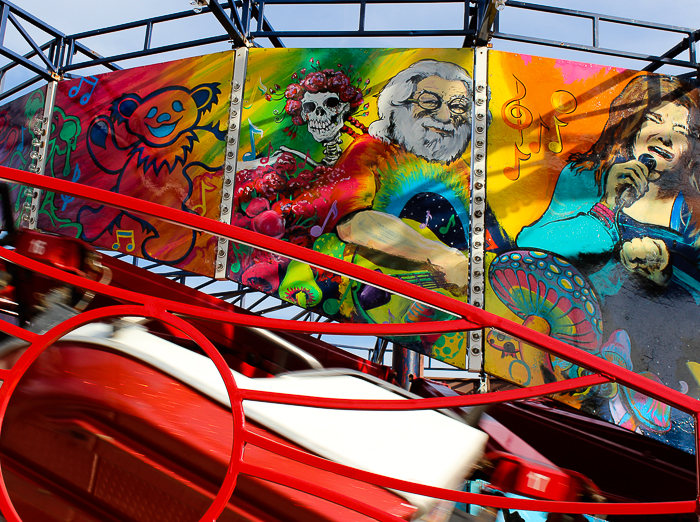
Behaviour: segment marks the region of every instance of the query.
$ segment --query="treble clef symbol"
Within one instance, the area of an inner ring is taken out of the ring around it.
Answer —
[[[516,83],[516,96],[505,103],[502,108],[501,113],[502,118],[507,125],[519,131],[522,139],[522,131],[530,126],[533,121],[533,116],[530,110],[519,102],[526,96],[526,89],[524,85],[518,78],[514,76]]]
[[[530,110],[519,102],[526,96],[526,90],[525,86],[517,77],[513,76],[516,81],[516,96],[507,101],[502,107],[501,114],[503,121],[510,127],[517,130],[520,134],[520,145],[523,145],[524,141],[523,130],[529,128],[533,121],[533,116]],[[514,166],[508,166],[503,169],[503,173],[508,179],[513,181],[518,179],[520,175],[520,162],[529,159],[532,153],[527,153],[520,150],[518,144],[514,142]]]

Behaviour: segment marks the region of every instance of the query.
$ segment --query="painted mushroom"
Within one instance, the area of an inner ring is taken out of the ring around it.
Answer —
[[[601,343],[602,329],[602,317],[598,299],[591,285],[581,273],[569,262],[552,254],[542,252],[519,250],[502,254],[491,263],[489,274],[490,283],[497,296],[510,310],[521,318],[525,326],[553,337],[590,353],[597,354]],[[578,376],[578,368],[570,362],[551,356],[551,363],[556,374],[558,369],[564,378]]]

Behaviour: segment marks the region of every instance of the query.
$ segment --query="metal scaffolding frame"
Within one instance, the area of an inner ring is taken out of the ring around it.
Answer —
[[[0,101],[41,81],[75,76],[83,69],[100,65],[109,70],[120,70],[118,62],[229,41],[233,47],[267,45],[284,48],[283,38],[310,38],[314,39],[353,38],[360,43],[367,38],[428,37],[463,37],[463,47],[484,45],[493,40],[503,40],[571,50],[642,61],[646,71],[654,71],[667,64],[689,69],[685,77],[696,77],[698,68],[695,45],[700,36],[700,30],[570,9],[551,7],[513,0],[504,3],[500,0],[229,0],[221,3],[217,0],[194,0],[195,9],[67,35],[7,0],[0,0],[0,54],[11,61],[0,68],[0,78],[15,67],[23,67],[32,72],[33,77],[2,92]],[[461,27],[449,29],[398,30],[386,29],[367,30],[367,6],[398,4],[412,6],[436,4],[460,6],[463,12]],[[518,16],[518,11],[530,11],[591,20],[591,44],[583,44],[503,32],[499,30],[503,16]],[[264,13],[274,10],[276,6],[355,6],[357,14],[356,30],[275,30]],[[659,57],[600,46],[600,22],[649,29],[679,36],[680,42]],[[174,44],[152,47],[153,32],[168,22],[190,18],[195,16],[214,16],[221,25],[222,33],[202,38],[182,41]],[[97,36],[122,33],[134,29],[142,29],[144,33],[143,48],[131,52],[105,57],[90,49],[83,41]],[[23,55],[5,45],[5,34],[8,24],[15,28],[32,50]],[[29,35],[29,28],[44,32],[49,39],[42,44],[36,43]],[[686,50],[689,54],[686,60],[677,57]],[[506,10],[498,11],[498,5],[505,6]]]

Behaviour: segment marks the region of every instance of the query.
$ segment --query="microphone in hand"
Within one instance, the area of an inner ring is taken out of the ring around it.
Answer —
[[[626,186],[620,195],[618,202],[619,208],[629,208],[640,196],[634,186]],[[641,163],[646,166],[649,172],[651,172],[656,169],[657,163],[655,159],[651,154],[643,153],[636,159]]]

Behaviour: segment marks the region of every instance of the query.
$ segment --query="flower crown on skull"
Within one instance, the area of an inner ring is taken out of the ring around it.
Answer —
[[[293,82],[288,85],[283,95],[274,96],[279,91],[279,86],[275,84],[275,90],[270,89],[265,97],[269,101],[278,101],[285,100],[284,110],[275,109],[276,123],[280,123],[287,116],[291,117],[292,124],[283,131],[292,138],[296,137],[297,127],[308,125],[309,130],[317,141],[323,141],[329,138],[333,133],[346,132],[353,136],[357,134],[344,123],[348,121],[366,133],[366,127],[351,116],[362,109],[367,110],[370,104],[364,104],[364,97],[371,94],[370,79],[351,78],[353,66],[344,71],[341,64],[336,64],[339,70],[331,69],[318,70],[321,62],[310,58],[311,72],[306,67],[291,75]],[[365,111],[361,116],[368,116]]]

